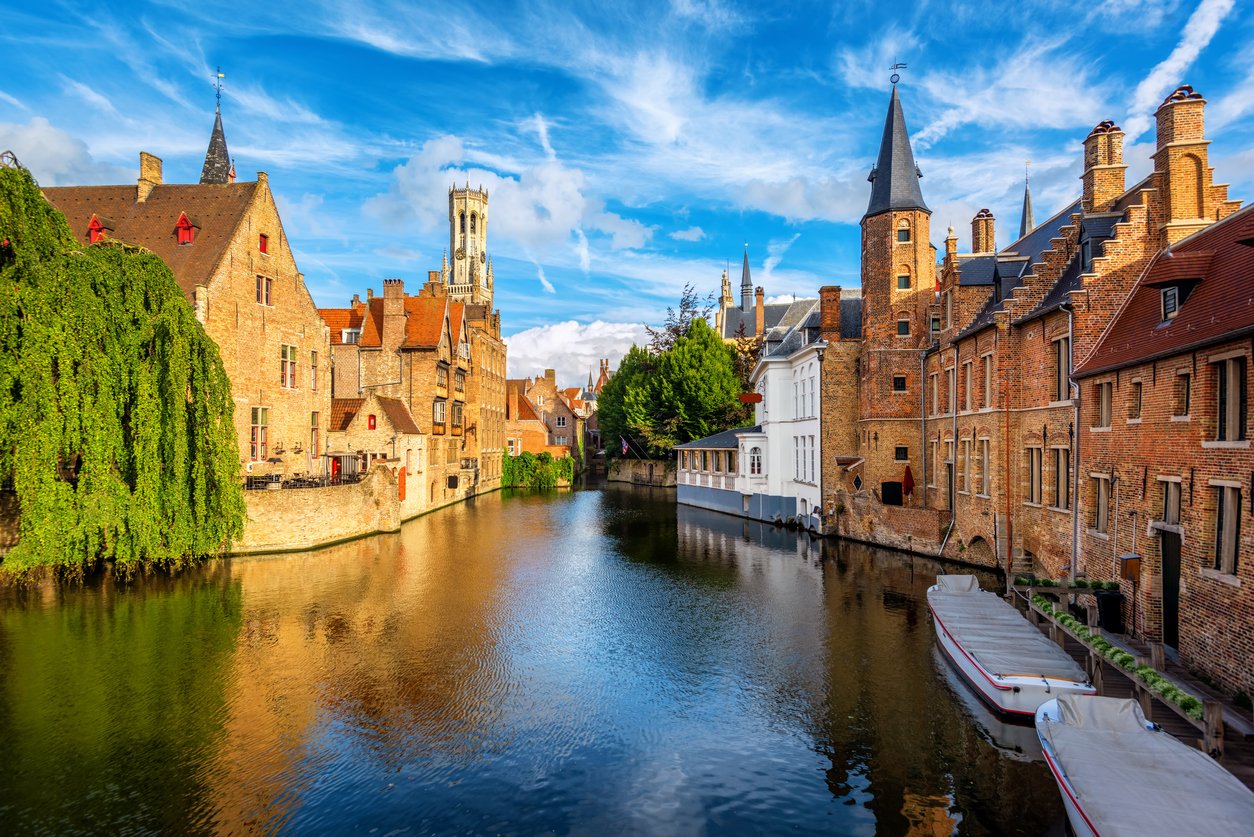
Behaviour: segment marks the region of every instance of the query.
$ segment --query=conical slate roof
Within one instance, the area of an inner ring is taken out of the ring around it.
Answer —
[[[754,288],[751,276],[746,247],[743,259],[741,286],[741,311],[749,311],[754,305]]]
[[[922,197],[919,181],[922,175],[915,163],[896,86],[894,84],[877,161],[868,178],[872,185],[871,195],[866,217],[891,210],[914,209],[929,211]]]
[[[226,184],[230,182],[230,175],[231,165],[224,134],[220,111],[220,107],[216,112],[214,125],[207,151],[200,181],[201,184]]]
[[[1033,212],[1030,191],[1030,185],[1025,181],[1025,191],[1023,200],[1019,238],[1023,238],[1035,227],[1033,219]]]

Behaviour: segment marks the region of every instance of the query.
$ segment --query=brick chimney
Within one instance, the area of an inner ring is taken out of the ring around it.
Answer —
[[[403,280],[396,278],[384,279],[384,293],[382,333],[381,337],[383,348],[387,350],[393,350],[397,348],[404,342],[406,317],[404,302],[404,287]]]
[[[1125,191],[1125,175],[1126,167],[1123,162],[1123,142],[1124,132],[1110,120],[1105,120],[1094,127],[1084,142],[1083,205],[1086,212],[1102,212],[1110,210],[1119,196]]]
[[[508,386],[508,419],[515,421],[519,421],[519,390],[517,386]]]
[[[824,286],[819,288],[820,308],[820,333],[822,338],[830,341],[839,340],[841,336],[841,288],[837,286]]]
[[[955,264],[957,259],[957,238],[953,227],[949,226],[945,242],[944,265],[951,266]]]
[[[995,252],[995,239],[994,234],[995,218],[989,209],[983,207],[972,220],[972,253],[977,254],[989,254]]]
[[[546,382],[556,390],[555,370],[550,368],[544,370],[544,378]]]
[[[162,185],[162,160],[154,155],[147,152],[141,151],[139,156],[140,160],[140,172],[137,190],[137,202],[144,202],[155,186]]]
[[[1155,171],[1159,176],[1164,222],[1160,230],[1164,247],[1201,229],[1224,214],[1223,205],[1226,201],[1226,187],[1213,188],[1213,172],[1208,163],[1208,141],[1205,137],[1204,124],[1205,99],[1189,85],[1182,85],[1170,94],[1156,111],[1157,127],[1157,149],[1154,155]]]
[[[373,288],[367,288],[367,295],[366,299],[367,303],[371,301],[374,297],[374,293]]]
[[[760,336],[764,334],[765,328],[764,305],[764,288],[758,285],[755,290],[755,327],[754,336]]]

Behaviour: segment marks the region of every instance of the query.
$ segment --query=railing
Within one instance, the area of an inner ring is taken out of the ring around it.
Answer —
[[[280,474],[266,475],[250,475],[246,477],[243,487],[246,490],[265,490],[311,488],[319,488],[359,483],[365,474],[317,475],[310,476],[295,474],[285,478]]]

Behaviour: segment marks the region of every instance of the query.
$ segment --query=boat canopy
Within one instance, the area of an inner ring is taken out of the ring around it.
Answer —
[[[1038,731],[1048,743],[1082,810],[1102,836],[1160,834],[1229,835],[1247,833],[1254,822],[1254,792],[1209,756],[1162,731],[1149,728],[1136,700],[1065,695],[1057,698],[1059,721],[1038,720]]]
[[[1088,675],[1069,655],[1032,625],[1012,606],[993,593],[981,590],[974,575],[939,575],[936,589],[928,592],[928,601],[938,619],[960,647],[988,672],[1002,676],[1038,676],[1087,683]]]

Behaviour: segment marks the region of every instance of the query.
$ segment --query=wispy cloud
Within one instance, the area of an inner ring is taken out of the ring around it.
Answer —
[[[0,100],[12,106],[24,111],[29,111],[29,108],[21,101],[15,97],[3,91],[0,91]]]
[[[545,274],[543,267],[539,264],[535,263],[537,273],[537,277],[544,291],[550,294],[555,294],[556,290],[553,284],[548,279]]]
[[[697,226],[693,226],[682,230],[677,230],[669,234],[670,238],[681,241],[696,242],[705,238],[705,233],[701,227]]]

